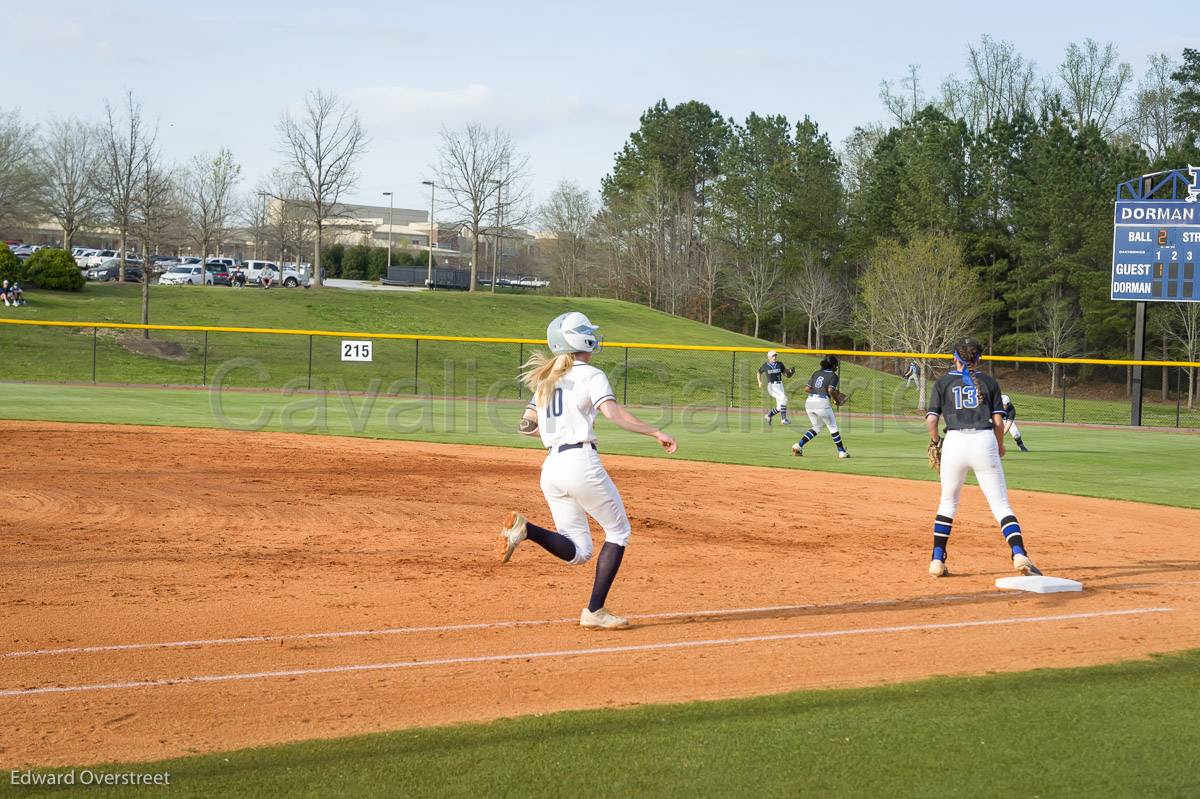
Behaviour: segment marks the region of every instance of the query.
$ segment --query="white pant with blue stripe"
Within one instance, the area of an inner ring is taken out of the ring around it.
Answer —
[[[953,519],[957,508],[961,491],[968,469],[974,472],[995,519],[999,523],[1006,517],[1014,515],[1008,497],[1006,483],[995,434],[992,429],[982,430],[951,430],[947,432],[942,449],[940,474],[941,486],[941,497],[937,514]]]

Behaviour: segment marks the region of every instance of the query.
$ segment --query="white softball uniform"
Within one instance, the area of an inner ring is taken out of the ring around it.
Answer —
[[[535,400],[527,406],[537,411],[540,437],[549,452],[543,464],[540,484],[552,514],[557,531],[575,543],[576,554],[571,564],[581,564],[590,559],[594,549],[587,516],[595,519],[605,531],[605,540],[626,547],[632,530],[618,490],[601,463],[596,446],[594,422],[598,408],[603,402],[616,400],[605,373],[593,366],[577,361],[552,391],[548,407],[540,407]]]
[[[788,398],[782,382],[768,382],[767,387],[768,394],[775,399],[775,406],[776,410],[780,410],[788,405]]]
[[[817,433],[824,427],[828,428],[831,434],[839,432],[831,401],[828,397],[809,395],[805,403],[805,409],[810,421],[811,429]]]
[[[1015,439],[1021,438],[1021,434],[1015,420],[1013,420],[1007,424],[1007,433]]]
[[[967,430],[948,430],[943,443],[941,459],[941,498],[937,513],[948,518],[954,517],[968,468],[974,472],[997,523],[1013,513],[1008,497],[1006,483],[996,438],[993,430]]]

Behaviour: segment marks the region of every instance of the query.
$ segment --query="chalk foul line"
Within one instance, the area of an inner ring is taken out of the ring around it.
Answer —
[[[1054,615],[983,620],[776,634],[726,638],[556,650],[365,664],[355,664],[327,667],[210,675],[197,675],[154,680],[0,690],[0,697],[25,697],[44,694],[86,692],[180,685],[233,682],[275,678],[290,678],[314,675],[396,670],[413,668],[555,658],[676,650],[767,642],[828,638],[876,634],[887,634],[1079,620],[1173,612],[1175,608],[1153,607]]]
[[[469,623],[432,626],[396,627],[369,629],[252,636],[222,637],[161,642],[96,645],[14,651],[3,653],[0,658],[11,658],[194,647],[203,646],[217,646],[294,641],[450,632],[542,626],[578,623],[578,618]],[[644,614],[627,614],[629,619],[646,620],[681,618],[704,618],[802,610],[833,610],[854,607],[875,607],[904,604],[936,604],[976,598],[970,595],[946,595],[942,596],[873,600],[818,604],[789,604],[757,607],[660,612]]]

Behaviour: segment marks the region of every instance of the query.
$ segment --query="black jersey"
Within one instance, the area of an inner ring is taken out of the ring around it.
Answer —
[[[1014,421],[1016,417],[1016,412],[1015,407],[1011,401],[1006,404],[1004,404],[1002,409],[1007,421]]]
[[[769,361],[763,363],[757,371],[761,374],[766,374],[768,383],[782,382],[783,374],[786,368],[782,361],[777,359],[773,364]]]
[[[952,370],[938,380],[934,386],[928,412],[942,416],[948,430],[985,430],[993,428],[993,415],[1004,413],[1000,388],[996,380],[986,373],[972,373],[972,385],[968,386],[965,382],[961,371]]]
[[[813,373],[806,386],[811,389],[810,395],[829,399],[829,389],[836,389],[839,384],[839,376],[834,370],[822,369]]]

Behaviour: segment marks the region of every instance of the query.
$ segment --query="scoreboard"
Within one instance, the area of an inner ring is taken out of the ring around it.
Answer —
[[[1200,203],[1183,200],[1117,200],[1115,206],[1113,258],[1110,299],[1118,300],[1185,302],[1200,302],[1200,278],[1196,263],[1200,250]]]

